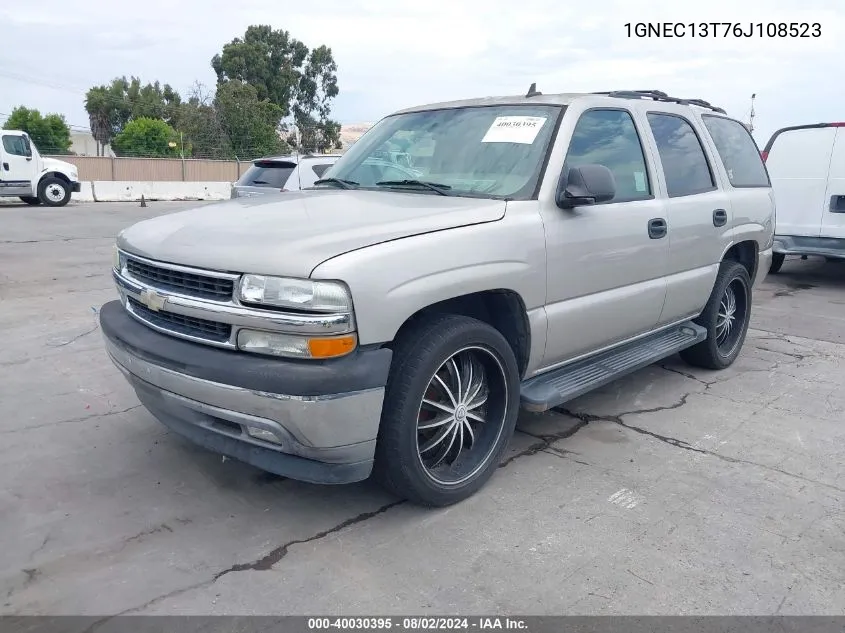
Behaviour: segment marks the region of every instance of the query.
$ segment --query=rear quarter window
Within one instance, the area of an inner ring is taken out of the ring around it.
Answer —
[[[745,126],[738,122],[730,119],[705,114],[702,118],[727,172],[730,183],[735,187],[770,187],[769,177],[760,155],[759,149]]]

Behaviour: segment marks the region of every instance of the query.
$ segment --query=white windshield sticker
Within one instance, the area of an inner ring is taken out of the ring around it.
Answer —
[[[545,123],[547,119],[543,117],[525,116],[503,116],[495,119],[482,140],[483,143],[509,143],[532,144]]]

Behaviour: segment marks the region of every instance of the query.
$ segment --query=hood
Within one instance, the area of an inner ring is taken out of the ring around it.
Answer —
[[[467,198],[387,191],[363,191],[330,189],[295,192],[273,196],[242,198],[142,221],[122,231],[118,237],[118,246],[126,251],[155,260],[221,271],[308,277],[313,269],[325,260],[344,253],[383,242],[425,233],[498,220],[504,216],[506,203],[501,200]]]
[[[71,163],[52,158],[48,158],[42,157],[41,159],[44,171],[54,171],[61,172],[73,177],[74,180],[77,179],[77,175],[78,171],[76,166]]]

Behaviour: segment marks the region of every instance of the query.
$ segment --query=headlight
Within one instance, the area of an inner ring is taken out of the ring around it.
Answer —
[[[239,299],[245,303],[319,312],[350,312],[352,308],[351,296],[346,286],[340,282],[330,281],[316,281],[301,279],[273,277],[261,275],[247,274],[242,277],[239,286]]]
[[[353,351],[357,344],[357,338],[355,334],[331,337],[306,337],[294,335],[246,329],[242,329],[238,332],[237,343],[240,350],[254,353],[295,358],[318,359],[336,358],[347,354]]]
[[[113,266],[114,270],[120,272],[123,267],[124,258],[116,245],[113,245]]]

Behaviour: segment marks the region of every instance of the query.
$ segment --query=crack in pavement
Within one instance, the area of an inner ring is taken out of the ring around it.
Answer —
[[[0,431],[0,435],[9,435],[49,427],[73,423],[83,422],[88,420],[126,413],[135,409],[142,407],[140,403],[121,410],[120,410],[83,416],[66,420],[62,420],[20,428],[12,429],[4,431]]]
[[[47,343],[48,347],[58,348],[63,347],[69,345],[86,336],[96,331],[99,327],[99,323],[95,323],[95,325],[90,329],[80,334],[75,336],[68,340],[58,344]]]
[[[776,467],[749,460],[727,456],[717,452],[697,447],[681,439],[665,436],[641,427],[626,423],[623,418],[628,416],[655,413],[663,411],[679,409],[685,405],[689,397],[700,392],[692,392],[682,395],[678,402],[666,406],[622,412],[616,415],[608,415],[602,416],[581,412],[574,412],[561,407],[554,408],[558,411],[581,421],[585,424],[592,422],[607,422],[616,424],[639,434],[651,437],[669,445],[688,451],[713,457],[727,463],[749,465],[836,491],[845,494],[845,489],[835,485],[820,481]]]
[[[504,468],[514,461],[522,457],[533,455],[545,451],[550,448],[552,444],[558,441],[572,436],[576,433],[589,422],[582,420],[581,423],[559,433],[546,435],[536,435],[520,429],[517,431],[541,441],[533,444],[502,461],[497,468]],[[558,454],[559,458],[565,455]]]
[[[139,612],[155,604],[190,591],[208,587],[227,574],[243,571],[263,571],[270,570],[287,555],[292,546],[321,540],[346,528],[356,524],[360,524],[386,512],[395,507],[405,504],[407,500],[399,500],[384,505],[372,511],[366,512],[345,520],[333,527],[306,538],[292,540],[280,546],[258,559],[249,563],[236,564],[215,574],[212,578],[157,596],[140,605],[100,619],[91,624],[83,633],[91,633],[102,625],[116,617]],[[512,456],[500,464],[498,468],[503,468],[518,458],[535,454],[549,448],[553,442],[573,435],[587,424],[583,423],[561,433],[547,436],[543,436],[541,441]],[[562,453],[569,453],[558,449],[554,449],[557,456],[562,457]],[[541,437],[520,431],[532,437]]]
[[[265,571],[270,569],[287,555],[289,548],[294,545],[307,543],[320,540],[353,525],[366,521],[406,502],[405,499],[389,503],[373,511],[365,512],[346,520],[331,528],[320,532],[308,538],[292,540],[276,548],[267,554],[253,562],[234,565],[216,574],[211,581],[213,582],[230,573],[244,571]]]

